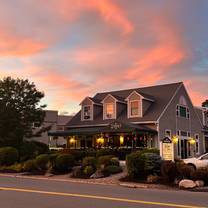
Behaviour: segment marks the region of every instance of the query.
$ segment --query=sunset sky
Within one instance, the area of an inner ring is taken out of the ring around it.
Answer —
[[[186,86],[195,105],[200,105],[208,96],[208,0],[100,0],[0,0],[0,79],[8,75],[14,77],[27,78],[35,83],[40,91],[45,91],[44,103],[48,105],[47,109],[55,109],[72,113],[76,112],[82,99],[87,96],[92,96],[98,91],[104,91],[138,87],[173,82],[183,81]]]

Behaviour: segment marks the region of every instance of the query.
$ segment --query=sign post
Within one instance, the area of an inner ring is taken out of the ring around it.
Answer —
[[[165,137],[162,141],[162,156],[164,160],[166,160],[173,161],[174,159],[173,145],[172,141],[169,137]]]

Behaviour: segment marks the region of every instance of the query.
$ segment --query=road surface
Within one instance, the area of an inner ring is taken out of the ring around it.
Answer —
[[[127,188],[115,185],[99,185],[82,183],[64,182],[49,180],[31,179],[19,178],[4,176],[0,176],[0,208],[129,208],[127,207],[133,208],[140,207],[138,208],[148,207],[154,208],[161,207],[176,207],[191,208],[208,207],[208,193],[204,193],[183,191],[179,191],[152,189],[141,189]]]

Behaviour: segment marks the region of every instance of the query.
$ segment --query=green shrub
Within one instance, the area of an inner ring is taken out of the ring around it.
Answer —
[[[111,157],[110,163],[111,165],[116,166],[120,166],[120,163],[117,157],[113,157],[112,159]]]
[[[46,154],[42,154],[38,156],[37,156],[35,160],[36,165],[39,170],[47,170],[49,162],[49,156]]]
[[[127,168],[128,174],[129,177],[133,179],[136,178],[144,179],[145,177],[145,171],[144,171],[146,159],[145,155],[140,153],[141,152],[134,152],[136,153],[132,153],[127,156],[126,161]]]
[[[110,165],[110,166],[105,167],[104,172],[106,173],[107,171],[107,174],[112,175],[110,174],[115,174],[119,173],[123,171],[122,168],[122,167],[114,165]]]
[[[96,155],[97,151],[93,149],[88,149],[86,150],[85,151],[85,157],[89,156],[92,157],[96,157]]]
[[[17,149],[16,149],[13,147],[4,147],[0,148],[0,165],[4,165],[8,166],[13,164],[18,161],[19,157],[19,155]]]
[[[59,154],[57,153],[53,153],[49,155],[49,159],[51,167],[54,168],[55,168],[56,160],[56,159]]]
[[[22,172],[23,168],[23,165],[20,163],[16,164],[14,164],[10,166],[1,166],[0,168],[0,172],[9,173],[18,173]]]
[[[82,160],[85,156],[85,151],[81,150],[78,150],[66,148],[65,149],[59,150],[58,153],[63,154],[69,154],[73,155],[76,161]]]
[[[160,174],[161,164],[162,161],[160,156],[158,154],[154,153],[142,153],[145,155],[146,159],[145,164],[144,171],[146,174],[147,175],[152,175],[156,174],[158,175]]]
[[[37,170],[36,164],[34,159],[32,160],[28,160],[24,163],[23,168],[24,171],[27,172],[33,172]]]
[[[160,155],[160,151],[158,149],[154,148],[146,148],[142,150],[141,149],[141,153],[153,153],[159,155]]]
[[[89,165],[85,167],[83,171],[85,175],[89,177],[90,176],[95,172],[93,167]]]
[[[67,172],[71,170],[75,163],[75,160],[73,155],[67,154],[61,154],[57,156],[56,159],[55,165],[55,169],[60,172]]]
[[[107,155],[115,155],[115,151],[111,149],[107,148],[103,148],[105,149],[101,149],[97,151],[96,156],[97,157],[99,157]]]
[[[97,162],[95,157],[85,157],[82,162],[82,166],[84,167],[89,166],[93,167],[94,171],[96,168],[96,164]]]
[[[177,172],[176,171],[176,164],[174,162],[170,161],[163,161],[161,165],[161,176],[162,176],[164,181],[168,183],[173,183],[176,177]]]
[[[135,178],[142,179],[146,179],[147,175],[153,174],[158,174],[160,173],[161,159],[159,155],[154,153],[149,153],[149,152],[145,150],[146,151],[140,151],[132,153],[128,155],[126,160],[128,173],[128,176],[133,179]]]
[[[111,165],[111,159],[115,156],[111,155],[103,155],[105,156],[100,156],[98,159],[98,164],[97,162],[98,166],[99,167],[106,167],[110,165]]]

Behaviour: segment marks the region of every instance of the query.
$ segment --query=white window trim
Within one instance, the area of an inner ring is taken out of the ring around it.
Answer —
[[[114,119],[116,119],[117,113],[117,109],[116,100],[115,102],[105,103],[104,102],[103,111],[103,120]],[[107,104],[113,104],[114,108],[114,113],[112,117],[113,118],[108,118],[107,115],[107,110],[106,112],[107,108]]]
[[[166,132],[169,131],[170,133],[170,140],[172,137],[172,131],[169,129],[165,129],[165,135],[166,137]]]
[[[181,104],[177,104],[176,107],[176,118],[184,118],[188,120],[190,119],[190,110],[187,106]],[[180,116],[180,107],[182,107],[186,108],[186,117],[184,117]],[[188,114],[189,116],[189,117],[187,116]],[[178,116],[177,114],[178,111]]]
[[[196,141],[195,145],[196,153],[197,155],[200,151],[200,147],[199,143],[200,137],[199,139],[199,134],[195,134],[194,137]],[[198,143],[198,148],[197,150],[196,143]],[[196,138],[198,135],[198,139]]]
[[[83,121],[89,121],[93,120],[93,105],[84,105],[82,106],[81,119]],[[84,108],[86,107],[90,107],[90,119],[84,119]]]
[[[131,118],[140,117],[140,116],[142,113],[142,102],[139,100],[129,100],[128,103],[128,118]],[[137,115],[131,115],[131,103],[133,102],[137,102],[138,104],[138,110]],[[139,108],[140,106],[140,109]],[[140,111],[140,114],[139,112]]]
[[[133,90],[125,100],[128,102],[127,110],[128,118],[135,118],[142,117],[143,115],[143,99],[146,100],[148,100],[148,99],[145,98],[140,94],[136,91],[134,89],[134,92]],[[136,101],[140,102],[140,106],[139,104],[140,110],[139,108],[140,112],[137,114],[139,115],[131,116],[131,111],[130,106],[131,108],[130,103],[132,101]],[[138,95],[140,98],[141,99],[138,99],[130,100],[130,98],[134,93]],[[153,100],[150,100],[148,101],[154,102]]]

